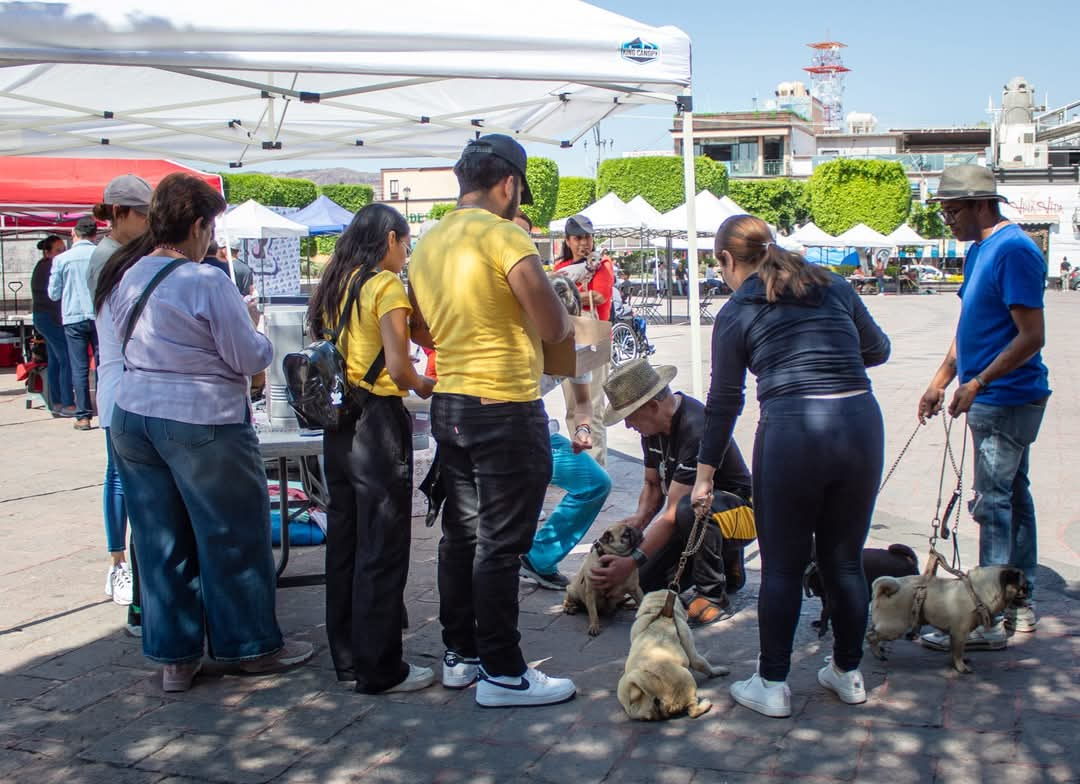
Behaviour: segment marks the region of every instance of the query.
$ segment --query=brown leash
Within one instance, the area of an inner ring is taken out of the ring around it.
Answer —
[[[709,504],[695,504],[695,519],[687,540],[687,546],[682,553],[673,577],[668,586],[668,595],[660,615],[669,618],[673,617],[674,609],[674,603],[678,596],[680,581],[689,559],[697,554],[703,544],[705,534],[707,529],[705,523],[711,509],[711,500]]]

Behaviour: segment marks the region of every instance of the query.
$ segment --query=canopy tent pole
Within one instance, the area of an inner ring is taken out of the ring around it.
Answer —
[[[234,284],[236,283],[236,277],[231,250],[231,243],[227,223],[222,228],[225,245],[228,270],[229,275]],[[243,296],[247,296],[249,292],[245,292]]]
[[[691,377],[693,397],[704,402],[703,365],[702,361],[701,320],[698,283],[697,229],[696,222],[696,187],[694,161],[692,97],[688,88],[685,92],[680,103],[683,109],[682,119],[684,176],[684,186],[686,198],[686,214],[688,247],[687,254],[689,295],[688,300],[690,327]]]

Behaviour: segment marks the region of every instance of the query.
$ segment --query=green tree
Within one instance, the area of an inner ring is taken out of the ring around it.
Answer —
[[[811,213],[809,194],[805,182],[784,178],[764,180],[734,180],[729,185],[729,196],[748,212],[789,233],[796,225],[809,221]]]
[[[372,186],[364,184],[330,184],[318,187],[320,194],[324,195],[342,207],[354,213],[373,201],[374,193]]]
[[[577,214],[590,205],[596,200],[596,182],[593,178],[577,177],[560,177],[559,182],[558,197],[553,219],[558,219],[567,217]]]
[[[456,203],[436,203],[431,209],[429,213],[429,218],[432,220],[439,220],[456,207]]]
[[[908,222],[919,235],[928,239],[938,239],[950,237],[951,233],[941,217],[940,204],[935,202],[927,204],[919,202],[913,202]]]
[[[614,191],[623,201],[629,201],[639,194],[659,211],[666,212],[684,203],[685,197],[682,157],[669,156],[645,156],[647,157],[608,159],[602,162],[598,168],[596,194],[598,198]],[[698,156],[695,160],[695,191],[708,190],[718,196],[726,195],[728,190],[728,174],[724,166],[704,156]]]
[[[523,205],[522,210],[530,219],[534,225],[546,228],[552,219],[554,214],[558,197],[559,183],[559,172],[557,164],[553,160],[545,158],[528,158],[526,176],[533,198],[533,205]]]
[[[882,233],[890,233],[907,219],[911,203],[910,185],[900,162],[841,158],[822,164],[815,169],[808,183],[813,217],[818,226],[827,232],[836,235],[861,222]]]

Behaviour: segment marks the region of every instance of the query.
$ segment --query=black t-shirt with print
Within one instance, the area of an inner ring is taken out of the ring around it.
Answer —
[[[662,487],[666,496],[672,480],[692,487],[696,480],[698,451],[704,428],[705,410],[702,402],[682,393],[674,393],[681,397],[681,403],[673,416],[670,434],[642,437],[642,445],[645,467],[658,469]],[[751,475],[733,437],[722,462],[714,476],[714,490],[731,492],[747,500],[752,496]]]

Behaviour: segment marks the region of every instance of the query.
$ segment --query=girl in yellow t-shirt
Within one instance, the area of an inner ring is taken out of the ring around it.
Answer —
[[[326,569],[326,602],[328,643],[339,681],[356,681],[355,691],[369,694],[418,690],[433,683],[432,669],[407,663],[402,659],[403,594],[407,576],[411,538],[412,453],[411,424],[402,399],[410,389],[426,399],[432,392],[435,380],[416,374],[409,353],[409,300],[399,276],[409,253],[409,226],[402,215],[387,205],[372,204],[361,208],[341,237],[309,304],[308,318],[313,338],[318,339],[336,327],[351,286],[361,286],[338,345],[346,359],[349,384],[371,391],[360,412],[348,418],[337,431],[324,433],[325,471],[329,493]],[[385,366],[371,385],[362,381],[381,350],[385,354]]]

